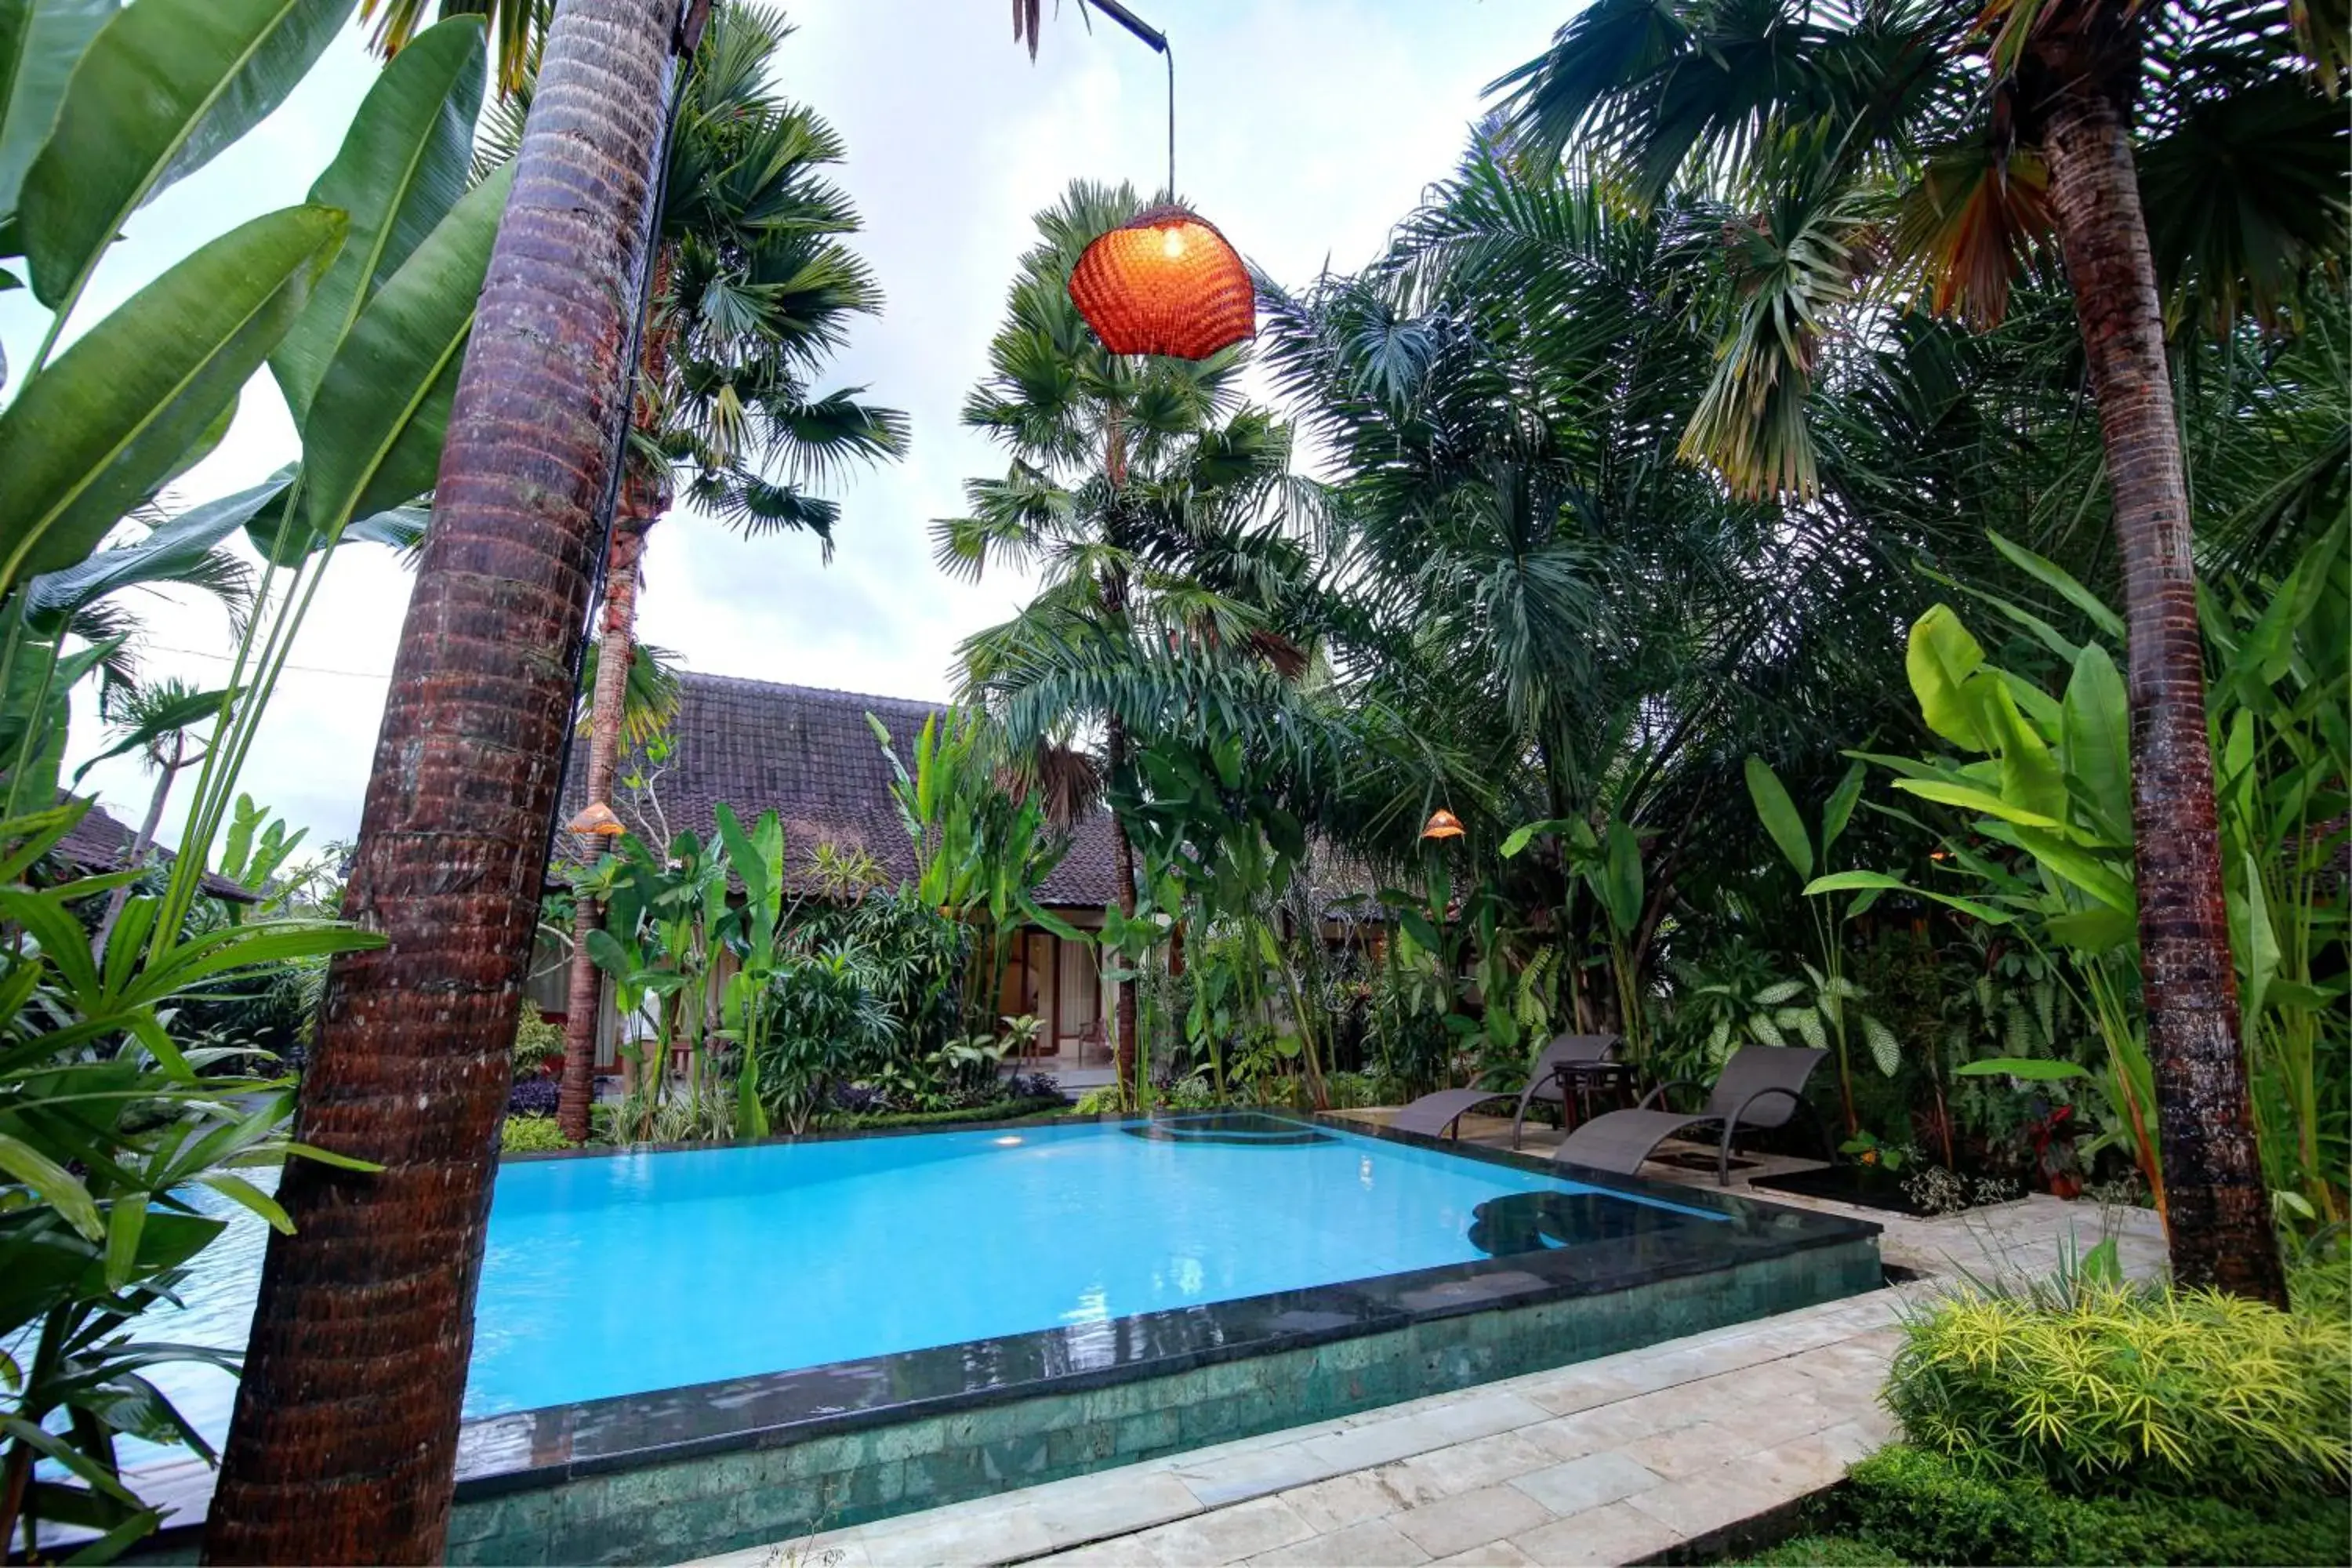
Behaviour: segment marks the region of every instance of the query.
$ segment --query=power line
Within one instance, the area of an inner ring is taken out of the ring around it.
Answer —
[[[388,681],[392,677],[387,673],[358,671],[313,667],[289,663],[282,667],[286,670],[335,677],[382,681]],[[173,654],[207,659],[226,664],[234,664],[233,657],[207,651],[150,644],[145,646],[148,651]]]

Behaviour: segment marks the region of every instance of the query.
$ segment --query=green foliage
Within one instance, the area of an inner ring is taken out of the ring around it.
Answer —
[[[152,1528],[156,1517],[117,1478],[113,1444],[118,1432],[210,1451],[142,1370],[157,1362],[189,1359],[234,1365],[233,1355],[165,1343],[132,1345],[121,1331],[171,1291],[185,1267],[222,1226],[192,1209],[186,1194],[201,1185],[287,1229],[285,1213],[242,1173],[296,1155],[352,1164],[287,1137],[292,1085],[251,1051],[187,1040],[177,1015],[185,1004],[277,964],[381,945],[383,938],[322,921],[278,921],[184,932],[158,930],[159,900],[132,896],[95,954],[89,931],[99,900],[138,876],[126,872],[37,888],[26,876],[89,809],[80,801],[0,825],[0,915],[18,935],[0,953],[0,1382],[5,1382],[6,1502],[0,1540],[41,1520],[87,1523],[106,1536],[105,1556]],[[55,1477],[33,1471],[44,1458],[62,1468]]]
[[[837,944],[809,953],[792,953],[780,964],[766,997],[769,1017],[761,1048],[752,1060],[759,1097],[775,1124],[796,1134],[806,1131],[833,1083],[843,1080],[897,1037],[898,1024],[874,994],[879,980],[872,956],[862,948]]]
[[[500,1131],[500,1149],[503,1153],[538,1152],[559,1151],[573,1147],[563,1136],[554,1117],[510,1115],[502,1122]]]
[[[519,1023],[511,1049],[513,1079],[520,1082],[542,1076],[547,1066],[561,1058],[565,1048],[565,1027],[539,1016],[537,1010],[527,1004]]]
[[[1820,1512],[1845,1533],[1836,1552],[1810,1556],[1795,1542],[1753,1560],[1760,1563],[2319,1563],[2342,1560],[2352,1506],[2340,1492],[2303,1490],[2284,1497],[2183,1487],[2116,1487],[2087,1496],[2061,1491],[2033,1476],[1991,1476],[1922,1448],[1898,1443],[1859,1463]]]
[[[1910,1318],[1885,1395],[1912,1442],[1990,1477],[2033,1476],[2075,1489],[2127,1482],[2214,1491],[2340,1489],[2352,1469],[2352,1325],[2340,1317],[2288,1312],[2216,1291],[2141,1288],[2086,1276],[2057,1300],[1972,1293]]]
[[[1037,1096],[941,1110],[877,1112],[826,1115],[818,1121],[824,1131],[871,1131],[895,1128],[948,1126],[977,1121],[1016,1121],[1052,1115],[1069,1110],[1067,1103],[1059,1097]]]
[[[1074,1114],[1085,1116],[1117,1115],[1125,1109],[1123,1096],[1117,1085],[1107,1085],[1084,1092],[1074,1104]]]

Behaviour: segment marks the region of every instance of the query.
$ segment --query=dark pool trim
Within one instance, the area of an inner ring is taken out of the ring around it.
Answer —
[[[1696,1226],[1650,1238],[1638,1259],[1624,1258],[1625,1245],[1517,1255],[844,1363],[517,1412],[468,1421],[461,1433],[457,1495],[460,1501],[559,1484],[581,1477],[749,1447],[769,1447],[1054,1393],[1077,1392],[1476,1312],[1523,1308],[1727,1269],[1738,1264],[1876,1238],[1883,1227],[1867,1221],[1763,1203],[1720,1189],[1663,1184],[1558,1165],[1547,1159],[1384,1129],[1342,1116],[1268,1110],[1265,1114],[1536,1173],[1727,1215],[1734,1225]],[[758,1141],[772,1143],[971,1132],[1039,1124],[1037,1118],[1013,1121],[812,1134]],[[555,1152],[520,1159],[597,1158],[619,1154],[714,1152],[709,1143]],[[1113,1116],[1047,1118],[1050,1126],[1135,1120]]]

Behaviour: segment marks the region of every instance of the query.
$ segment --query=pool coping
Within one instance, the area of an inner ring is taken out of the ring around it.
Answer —
[[[1519,1153],[1395,1131],[1332,1113],[1234,1107],[1260,1114],[1591,1185],[1677,1207],[1719,1211],[1735,1223],[1654,1233],[1633,1260],[1622,1242],[1495,1257],[1458,1264],[788,1371],[762,1373],[473,1418],[460,1428],[456,1495],[460,1502],[563,1484],[576,1479],[746,1448],[772,1447],[1055,1393],[1083,1391],[1473,1313],[1537,1306],[1876,1237],[1883,1227],[1864,1220],[1759,1201],[1737,1192],[1647,1182]],[[788,1135],[727,1145],[691,1143],[561,1151],[508,1157],[519,1162],[711,1151],[726,1148],[1133,1121],[1142,1118],[1109,1113]]]

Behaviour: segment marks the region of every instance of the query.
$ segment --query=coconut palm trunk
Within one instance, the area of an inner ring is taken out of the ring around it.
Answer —
[[[1131,1107],[1141,1105],[1138,1071],[1138,1003],[1133,979],[1118,981],[1115,1012],[1115,1075],[1123,1100]],[[1134,848],[1123,819],[1114,810],[1111,818],[1118,880],[1118,898],[1122,915],[1132,920],[1137,905]],[[1128,761],[1129,743],[1125,724],[1114,714],[1106,721],[1106,756],[1108,778],[1120,779]]]
[[[2048,65],[2066,86],[2050,105],[2042,145],[2101,426],[2126,597],[2134,822],[2146,1016],[2157,1097],[2173,1274],[2182,1285],[2211,1286],[2285,1305],[2284,1279],[2258,1154],[2242,1054],[2224,899],[2188,502],[2158,291],[2127,126],[2116,97],[2078,58]]]
[[[645,520],[630,516],[625,486],[624,505],[615,518],[607,559],[596,682],[591,701],[585,799],[609,804],[616,773],[628,676],[634,658],[634,620]],[[589,934],[603,928],[604,911],[597,900],[583,894],[576,900],[573,944],[569,962],[563,1066],[558,1105],[558,1126],[567,1141],[583,1142],[589,1136],[593,1091],[593,1062],[602,995],[602,978],[590,952]]]
[[[671,75],[677,0],[563,0],[556,14],[442,454],[433,524],[409,606],[366,801],[345,912],[388,944],[334,965],[297,1121],[300,1139],[383,1166],[369,1174],[293,1162],[278,1192],[298,1230],[272,1238],[205,1545],[208,1563],[436,1562],[444,1545],[512,1032],[522,995],[598,539],[597,523],[614,500]]]

